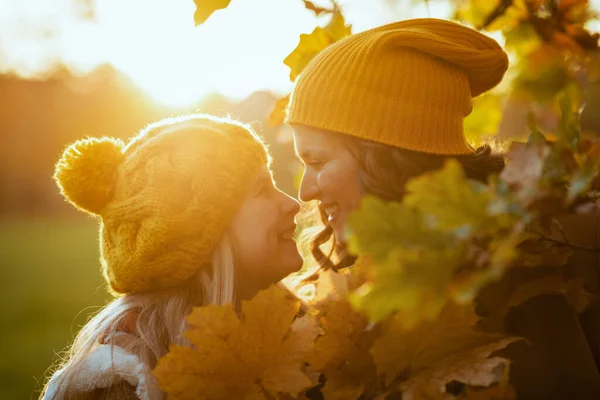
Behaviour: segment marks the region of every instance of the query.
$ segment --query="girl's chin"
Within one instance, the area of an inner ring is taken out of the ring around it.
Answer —
[[[287,275],[294,273],[298,271],[302,268],[303,264],[303,260],[298,250],[295,242],[293,242],[293,248],[287,249],[284,260],[282,263],[287,277]]]

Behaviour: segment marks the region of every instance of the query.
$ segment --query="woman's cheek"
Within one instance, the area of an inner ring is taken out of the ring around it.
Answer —
[[[343,181],[340,180],[341,176],[336,170],[335,165],[325,165],[322,169],[318,174],[319,189],[320,189],[322,194],[324,194],[326,198],[331,198],[331,196],[335,194],[337,190],[336,188],[343,184]]]

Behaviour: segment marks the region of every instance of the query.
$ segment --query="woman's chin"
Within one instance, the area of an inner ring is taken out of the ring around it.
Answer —
[[[337,245],[343,247],[341,248],[345,248],[346,244],[346,239],[345,235],[346,233],[343,227],[339,227],[335,226],[333,234],[334,234],[335,241]]]

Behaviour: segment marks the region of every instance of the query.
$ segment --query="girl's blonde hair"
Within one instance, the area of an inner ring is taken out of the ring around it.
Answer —
[[[75,379],[87,356],[105,341],[114,346],[110,338],[117,334],[132,315],[137,316],[126,341],[120,341],[119,346],[138,357],[141,362],[153,368],[161,357],[167,353],[170,344],[188,345],[188,341],[182,334],[186,326],[186,318],[195,306],[232,304],[237,307],[238,295],[235,249],[231,238],[225,233],[212,254],[210,267],[201,269],[192,278],[176,287],[142,293],[127,294],[112,301],[92,318],[79,332],[53,376],[58,388],[57,397],[67,399],[74,398],[72,383]],[[50,382],[47,382],[41,395],[43,399]]]

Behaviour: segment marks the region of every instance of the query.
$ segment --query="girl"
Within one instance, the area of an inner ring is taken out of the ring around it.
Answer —
[[[169,344],[184,344],[185,318],[195,306],[213,304],[239,304],[240,300],[252,298],[256,292],[300,269],[302,262],[294,241],[295,215],[299,209],[298,203],[275,187],[269,169],[270,157],[264,144],[251,129],[234,121],[202,115],[191,115],[157,122],[144,129],[126,145],[117,139],[107,138],[80,140],[66,149],[56,166],[55,179],[64,197],[79,209],[96,216],[100,222],[101,262],[106,280],[116,298],[85,325],[77,336],[64,362],[45,387],[42,399],[159,399],[163,397],[150,373],[160,357],[167,353]]]

